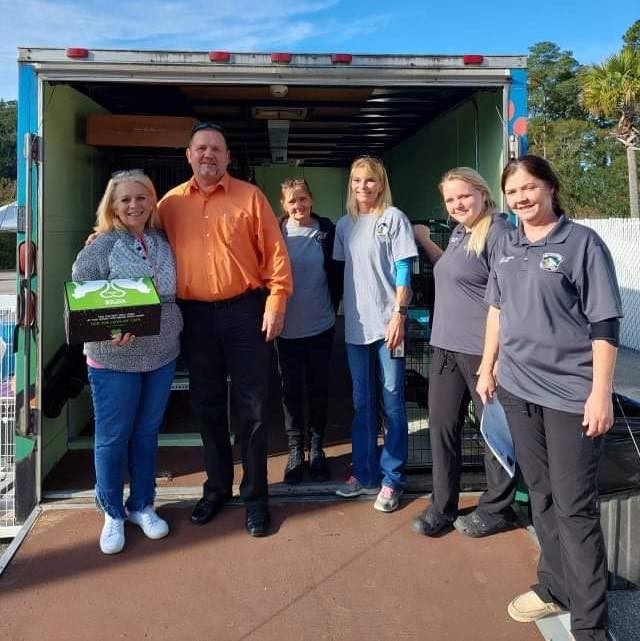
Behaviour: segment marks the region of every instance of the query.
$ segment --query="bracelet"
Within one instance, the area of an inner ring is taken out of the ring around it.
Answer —
[[[393,308],[393,312],[398,313],[403,316],[407,316],[408,312],[408,306],[407,306],[398,305]]]

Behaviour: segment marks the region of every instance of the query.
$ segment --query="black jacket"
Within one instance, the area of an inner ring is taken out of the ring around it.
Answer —
[[[323,251],[324,259],[324,267],[327,277],[331,301],[336,312],[342,298],[343,286],[344,262],[333,260],[333,250],[335,238],[335,225],[329,218],[320,216],[311,212],[311,216],[319,225],[319,230],[322,235],[320,239]],[[287,217],[282,217],[280,223],[281,227],[286,224]]]

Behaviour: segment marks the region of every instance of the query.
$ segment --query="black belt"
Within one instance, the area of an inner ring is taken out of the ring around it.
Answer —
[[[266,288],[251,288],[236,296],[218,301],[202,301],[183,299],[177,301],[181,304],[191,306],[207,306],[215,308],[221,308],[228,307],[242,300],[255,295],[266,295]]]

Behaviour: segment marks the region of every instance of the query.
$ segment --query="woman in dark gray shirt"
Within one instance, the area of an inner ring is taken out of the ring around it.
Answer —
[[[480,498],[477,508],[469,514],[458,516],[459,485],[461,466],[461,435],[470,395],[477,414],[481,414],[483,405],[475,390],[476,374],[482,356],[487,308],[484,298],[495,246],[498,239],[513,228],[506,218],[496,214],[496,206],[484,179],[473,169],[462,167],[451,170],[444,175],[439,186],[448,215],[457,222],[444,253],[429,237],[428,228],[422,225],[414,226],[414,235],[434,264],[435,291],[434,318],[431,340],[433,354],[429,378],[429,422],[433,462],[433,484],[432,505],[414,521],[413,528],[429,537],[439,534],[454,526],[466,535],[476,537],[489,535],[509,527],[513,519],[511,507],[516,485],[486,446],[485,451],[485,466],[487,489]]]
[[[104,554],[119,553],[125,545],[124,528],[125,519],[139,526],[148,538],[158,539],[168,535],[169,525],[153,511],[158,434],[171,388],[179,346],[182,318],[175,301],[176,278],[174,257],[163,232],[154,228],[157,205],[156,192],[150,179],[139,170],[115,173],[108,184],[97,211],[96,235],[90,244],[80,251],[72,268],[73,281],[89,281],[149,277],[153,279],[161,301],[160,335],[139,337],[125,334],[108,341],[84,343],[94,408],[95,440],[96,501],[106,516],[100,539],[100,548]],[[123,506],[124,469],[128,471],[130,491],[127,501]]]
[[[502,187],[510,207],[518,217],[520,226],[498,242],[487,291],[488,311],[485,347],[477,390],[485,403],[496,390],[494,370],[497,358],[497,394],[508,418],[517,460],[529,490],[533,521],[541,548],[537,585],[509,602],[508,613],[515,620],[525,622],[570,609],[572,634],[577,641],[605,641],[607,637],[607,567],[597,502],[597,469],[604,436],[613,423],[612,385],[617,349],[621,302],[613,263],[607,248],[595,232],[566,218],[559,200],[560,182],[547,161],[534,155],[510,161],[503,172]]]

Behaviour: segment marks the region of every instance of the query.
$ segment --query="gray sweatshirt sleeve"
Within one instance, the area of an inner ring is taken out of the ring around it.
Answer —
[[[109,254],[115,240],[111,234],[106,234],[97,237],[91,244],[83,248],[78,254],[72,268],[72,280],[77,281],[109,279]]]

